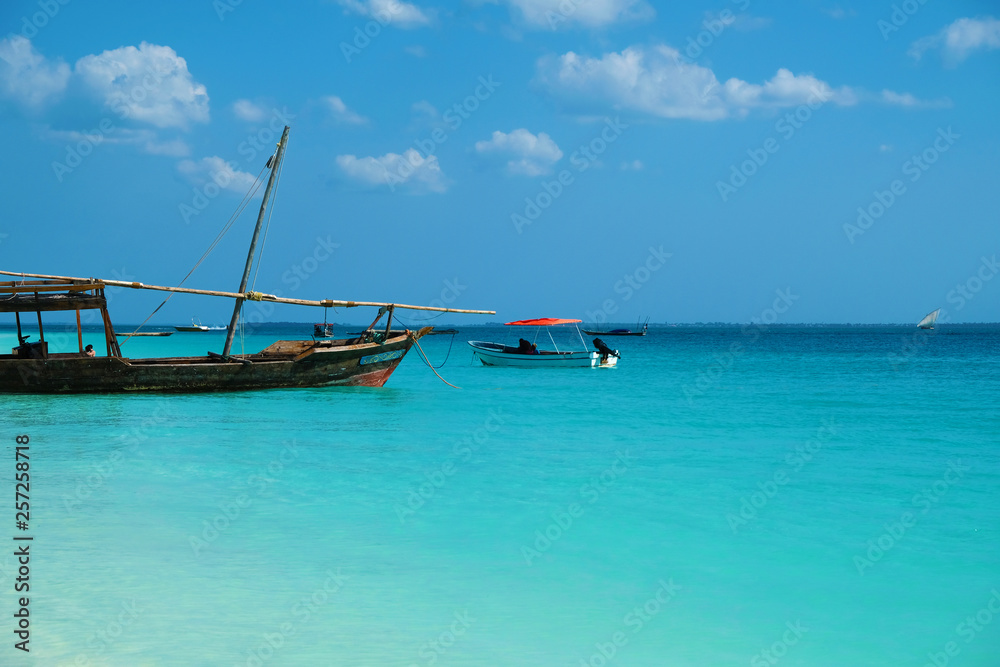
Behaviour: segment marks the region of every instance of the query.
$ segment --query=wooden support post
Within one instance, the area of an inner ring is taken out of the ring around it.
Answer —
[[[106,341],[107,357],[121,357],[120,348],[118,344],[110,317],[105,306],[100,309],[104,326]],[[100,296],[104,297],[104,290],[98,290]]]
[[[43,326],[42,323],[41,311],[40,308],[37,312],[37,317],[39,329],[39,342],[43,342],[44,340]],[[36,291],[35,294],[36,302],[38,298],[38,294]]]
[[[110,357],[112,356],[111,341],[108,331],[109,320],[108,315],[106,310],[102,308],[101,310],[102,320],[104,325],[104,329],[106,342],[106,356]]]
[[[113,356],[120,358],[122,356],[115,332],[109,314],[105,308],[104,312],[104,316],[106,324],[106,329],[109,341],[109,345]]]
[[[366,329],[366,331],[374,328],[374,327],[379,321],[388,309],[388,306],[384,306],[379,309],[376,317]]]
[[[20,319],[19,312],[15,311],[15,315],[17,330],[18,342],[19,346],[22,342],[22,332]]]
[[[79,350],[82,354],[84,350],[82,340],[82,331],[80,310],[78,307],[76,310],[76,321],[78,329],[78,336]]]
[[[385,332],[386,339],[388,339],[391,333],[391,327],[394,307],[390,305],[388,308],[387,313],[388,314]]]

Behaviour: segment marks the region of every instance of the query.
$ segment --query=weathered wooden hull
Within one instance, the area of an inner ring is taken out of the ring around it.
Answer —
[[[54,355],[46,359],[14,359],[5,354],[0,360],[0,393],[101,393],[156,392],[189,393],[255,390],[275,388],[339,386],[383,386],[421,332],[411,335],[392,336],[382,344],[345,341],[279,341],[262,352],[251,355],[233,355],[238,361],[224,362],[212,357],[188,357],[140,359]]]

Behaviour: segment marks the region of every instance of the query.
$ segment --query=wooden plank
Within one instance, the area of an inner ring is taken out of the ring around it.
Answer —
[[[30,283],[24,284],[14,284],[6,283],[0,289],[0,293],[20,294],[24,293],[57,292],[78,292],[104,288],[104,284],[100,283],[80,284],[53,284],[49,282],[34,284]]]
[[[16,281],[4,281],[0,282],[0,287],[12,287],[33,286],[59,284],[66,286],[80,284],[69,279],[27,280],[22,280]]]
[[[0,312],[32,312],[67,311],[79,309],[98,309],[105,306],[105,300],[103,296],[56,294],[48,294],[40,295],[36,299],[34,294],[20,294],[6,299],[0,299]]]
[[[294,356],[300,354],[314,346],[313,341],[292,341],[280,340],[263,349],[259,354],[269,356]]]

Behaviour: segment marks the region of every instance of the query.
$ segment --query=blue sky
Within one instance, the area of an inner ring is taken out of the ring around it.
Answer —
[[[199,259],[255,180],[286,121],[292,128],[277,203],[255,288],[284,296],[386,301],[498,310],[497,317],[441,318],[468,323],[548,316],[629,322],[648,316],[655,322],[752,321],[780,302],[779,322],[912,322],[940,306],[952,321],[997,321],[1000,249],[997,106],[1000,69],[1000,13],[993,2],[769,2],[748,0],[666,4],[634,0],[505,0],[444,3],[378,0],[278,3],[228,0],[153,4],[39,0],[4,3],[0,15],[0,122],[7,152],[0,169],[5,202],[0,228],[0,265],[7,270],[177,283]],[[255,201],[186,285],[236,290],[257,205]],[[230,304],[221,300],[176,296],[153,323],[224,322]],[[115,294],[111,316],[120,323],[142,320],[159,302],[155,294]],[[289,306],[272,319],[311,321],[323,314]],[[331,321],[367,321],[370,312],[339,311]]]

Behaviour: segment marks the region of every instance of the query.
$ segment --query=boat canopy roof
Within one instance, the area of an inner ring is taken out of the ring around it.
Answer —
[[[514,325],[519,326],[548,326],[562,324],[579,323],[583,320],[575,319],[545,318],[539,318],[537,319],[532,319],[508,322],[504,324],[510,326]]]
[[[33,312],[101,309],[106,306],[106,300],[101,291],[106,287],[101,281],[79,282],[65,280],[38,280],[34,281],[0,282],[0,312]]]

